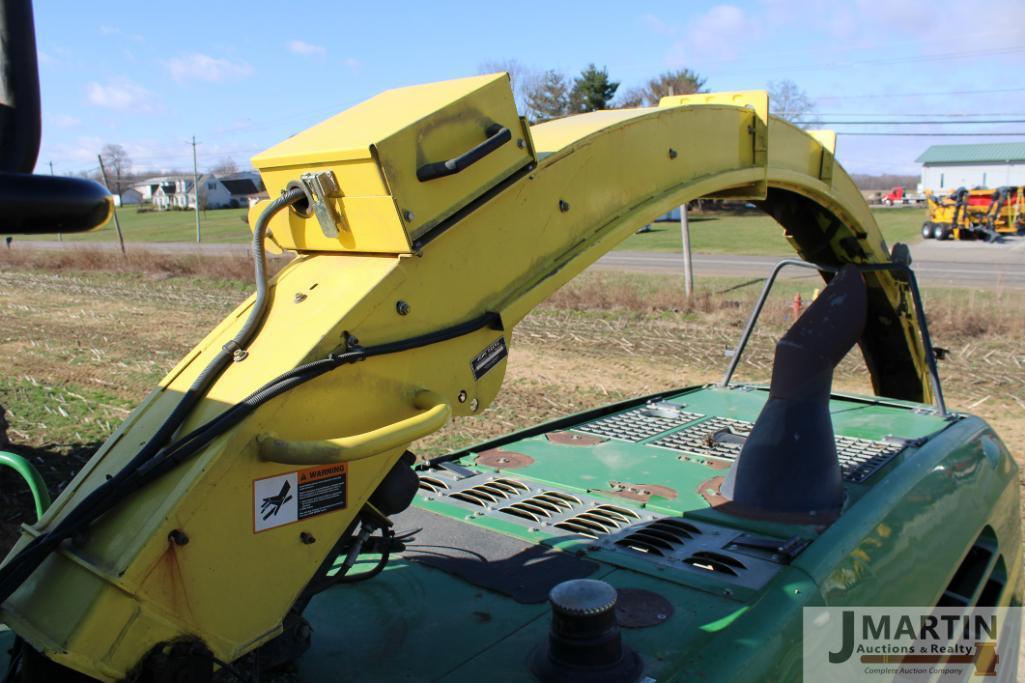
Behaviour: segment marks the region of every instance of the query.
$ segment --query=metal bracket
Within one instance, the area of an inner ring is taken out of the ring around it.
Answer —
[[[333,171],[305,172],[300,178],[303,188],[307,195],[311,207],[318,220],[323,234],[327,237],[337,237],[339,233],[338,225],[342,224],[342,220],[336,209],[333,199],[342,197],[342,193]]]

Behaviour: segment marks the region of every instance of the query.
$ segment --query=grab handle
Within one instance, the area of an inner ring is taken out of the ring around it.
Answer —
[[[487,139],[471,149],[456,157],[444,161],[428,163],[417,169],[417,177],[419,181],[423,182],[459,173],[510,141],[512,136],[510,129],[495,123],[486,130]]]
[[[289,441],[277,438],[271,435],[262,435],[257,438],[260,459],[266,461],[284,464],[301,465],[330,464],[360,460],[411,442],[436,431],[446,424],[451,415],[451,408],[439,395],[429,391],[420,391],[414,398],[413,404],[422,411],[408,418],[377,429],[351,436],[327,440]]]

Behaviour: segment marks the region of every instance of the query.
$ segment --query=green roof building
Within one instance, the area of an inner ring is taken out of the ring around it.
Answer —
[[[959,187],[996,187],[1008,185],[1019,186],[1025,185],[1025,142],[1011,142],[951,145],[933,145],[915,160],[922,163],[922,188],[941,193],[946,193]]]

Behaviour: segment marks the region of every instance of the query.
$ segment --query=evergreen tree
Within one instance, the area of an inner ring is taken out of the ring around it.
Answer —
[[[611,81],[606,68],[598,69],[593,63],[588,65],[575,80],[570,96],[570,108],[574,113],[595,111],[609,108],[612,100],[619,86],[618,82]]]

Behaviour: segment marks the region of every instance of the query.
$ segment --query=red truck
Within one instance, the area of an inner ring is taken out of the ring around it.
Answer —
[[[902,186],[897,186],[882,195],[880,200],[882,204],[887,206],[900,205],[909,205],[923,203],[925,200],[925,196],[919,193],[913,194],[908,194]]]

